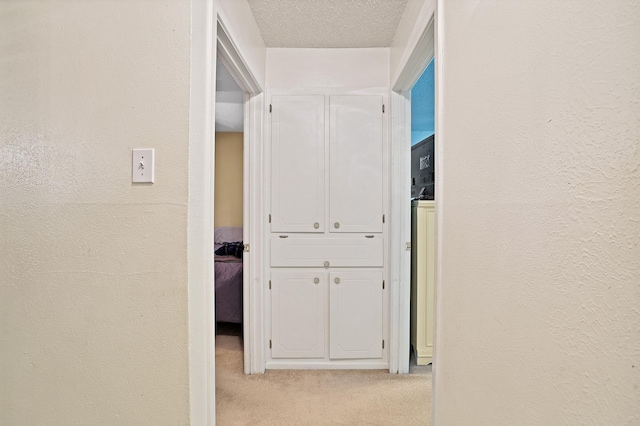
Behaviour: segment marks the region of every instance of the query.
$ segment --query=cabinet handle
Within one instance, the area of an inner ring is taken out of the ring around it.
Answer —
[[[319,278],[315,277],[317,278],[314,278],[313,282],[316,284],[320,283],[319,282]]]
[[[315,222],[313,226],[314,226],[315,229],[318,229],[319,227],[319,223],[317,222]]]
[[[279,238],[288,238],[288,235],[280,235]]]
[[[340,278],[336,277],[334,280],[335,283],[338,284],[340,283]]]
[[[365,235],[366,238],[374,238],[374,235]]]
[[[339,222],[335,222],[334,224],[334,228],[338,229],[339,227],[340,229],[340,224]]]
[[[330,264],[329,261],[324,261],[324,267],[327,268],[328,268]]]

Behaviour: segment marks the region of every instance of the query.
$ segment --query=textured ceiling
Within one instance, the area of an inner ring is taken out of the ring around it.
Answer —
[[[267,47],[306,48],[346,48],[389,47],[392,41],[406,6],[407,0],[247,0],[250,6],[265,43]]]

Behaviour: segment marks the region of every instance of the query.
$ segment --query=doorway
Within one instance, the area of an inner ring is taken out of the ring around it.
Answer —
[[[217,43],[217,53],[245,92],[244,164],[251,164],[251,168],[243,168],[243,184],[250,191],[244,191],[243,216],[243,241],[252,243],[249,252],[244,253],[244,263],[252,265],[244,270],[243,291],[244,307],[253,306],[254,310],[243,309],[245,373],[264,373],[263,331],[258,320],[262,316],[263,296],[260,286],[248,284],[261,280],[264,267],[261,255],[261,236],[265,213],[261,208],[264,189],[259,177],[263,166],[262,133],[265,105],[263,89],[252,74],[221,22],[216,20],[215,8],[208,3],[192,13],[194,20],[193,39],[198,41],[193,47],[192,85],[190,123],[189,182],[189,327],[191,336],[190,365],[192,418],[210,418],[215,402],[215,365],[213,353],[214,319],[212,297],[209,284],[213,282],[213,259],[203,257],[213,250],[213,200],[207,199],[214,190],[207,187],[213,182],[213,153],[208,154],[213,136],[212,115],[208,114],[213,108],[209,65],[215,62],[216,48],[211,59],[211,48]],[[410,207],[408,202],[410,175],[408,150],[410,146],[410,100],[409,91],[433,56],[434,48],[434,10],[426,5],[416,26],[408,37],[406,57],[400,60],[399,74],[392,76],[391,108],[393,115],[391,130],[391,214],[395,219],[390,227],[391,261],[391,310],[392,324],[390,332],[390,372],[407,373],[409,368],[409,274],[410,268],[407,244],[410,240]]]
[[[243,260],[244,248],[243,228],[244,172],[244,102],[245,94],[219,57],[216,63],[215,147],[214,196],[214,244],[215,308],[216,336],[230,336],[226,339],[239,339],[238,345],[242,349],[243,327],[243,295],[244,279],[243,274],[244,264]]]
[[[435,96],[434,59],[433,58],[411,90],[411,146],[410,150],[411,176],[411,252],[410,351],[410,361],[409,372],[431,371],[434,347],[435,269],[435,210],[436,204],[435,181]]]
[[[262,301],[262,288],[256,281],[261,276],[262,260],[261,234],[263,213],[262,204],[263,183],[261,178],[263,159],[262,143],[264,99],[263,90],[240,53],[237,46],[232,40],[226,27],[218,15],[216,37],[217,41],[216,56],[216,69],[222,76],[216,79],[216,93],[217,97],[215,106],[218,130],[218,135],[227,134],[217,139],[230,138],[236,142],[223,141],[223,144],[230,144],[237,158],[241,151],[241,163],[236,160],[233,173],[239,181],[241,169],[241,203],[236,201],[236,207],[241,205],[242,224],[241,228],[242,256],[242,315],[241,324],[243,363],[244,374],[264,373],[264,365],[261,357],[262,351],[262,334],[259,325]],[[239,183],[235,182],[235,196],[239,196]],[[235,224],[239,223],[237,210],[235,214]],[[228,169],[230,165],[225,163],[224,168]],[[221,177],[222,185],[226,179]],[[229,133],[223,130],[234,130]]]

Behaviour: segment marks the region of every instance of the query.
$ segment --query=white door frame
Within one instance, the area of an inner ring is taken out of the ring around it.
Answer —
[[[190,424],[215,426],[215,308],[214,275],[214,207],[216,58],[218,52],[224,64],[247,94],[245,98],[244,151],[244,241],[251,242],[260,231],[255,219],[260,217],[260,209],[250,209],[252,205],[261,206],[260,193],[261,152],[263,90],[227,31],[223,20],[218,13],[216,0],[191,0],[191,17],[192,27],[191,50],[189,121],[188,218],[187,238],[189,362],[189,382]],[[245,267],[244,292],[244,322],[252,325],[245,328],[245,372],[256,372],[255,362],[249,355],[256,353],[255,341],[262,338],[261,333],[249,334],[256,317],[262,315],[260,310],[251,311],[248,306],[261,306],[261,298],[254,300],[254,294],[260,286],[248,285],[256,276],[256,261],[250,258],[259,258],[259,244],[250,248],[249,268]]]
[[[243,141],[243,241],[248,248],[243,255],[243,323],[244,369],[245,374],[264,373],[264,365],[261,354],[262,350],[262,290],[260,272],[262,265],[262,211],[263,207],[262,196],[262,162],[263,108],[264,100],[263,89],[235,44],[224,22],[224,18],[218,15],[217,20],[217,56],[245,93]]]
[[[191,43],[189,122],[188,187],[187,264],[189,355],[189,388],[190,420],[191,424],[215,425],[215,314],[214,309],[213,226],[214,152],[213,140],[215,128],[215,78],[216,0],[192,0],[191,11],[192,36]]]
[[[411,102],[410,91],[433,58],[435,49],[434,39],[435,29],[435,1],[431,1],[423,7],[409,39],[411,45],[415,46],[396,81],[392,82],[391,105],[392,116],[391,201],[392,217],[391,226],[391,262],[390,269],[392,280],[391,344],[392,351],[390,372],[409,373],[410,341],[410,253],[409,249],[411,240],[410,183],[411,113]]]

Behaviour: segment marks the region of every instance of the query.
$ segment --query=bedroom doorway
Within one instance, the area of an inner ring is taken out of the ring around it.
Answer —
[[[223,210],[221,214],[232,214],[231,227],[222,222],[217,225],[214,211],[214,249],[225,243],[231,247],[222,254],[226,256],[235,249],[236,257],[242,259],[239,266],[221,265],[217,273],[214,259],[214,274],[226,275],[214,278],[216,295],[221,300],[215,304],[216,315],[222,324],[220,331],[239,338],[233,343],[233,350],[241,352],[242,361],[240,369],[246,374],[265,372],[260,360],[262,337],[260,330],[262,288],[260,284],[262,251],[260,237],[263,225],[262,201],[263,183],[260,178],[262,171],[262,136],[264,97],[262,90],[231,40],[223,25],[218,21],[217,35],[216,78],[216,135],[213,149],[220,155],[214,178],[214,210],[219,200],[215,193],[220,192],[235,200],[233,213]],[[232,323],[226,315],[231,315]]]
[[[224,338],[236,340],[240,337],[240,342],[235,342],[238,348],[242,348],[243,326],[243,265],[244,243],[243,233],[244,165],[244,103],[245,93],[219,58],[216,62],[215,148],[214,211],[214,249],[215,299],[216,341],[221,336],[230,336]]]

